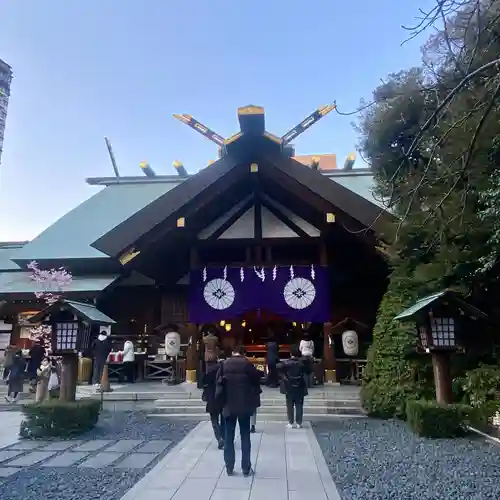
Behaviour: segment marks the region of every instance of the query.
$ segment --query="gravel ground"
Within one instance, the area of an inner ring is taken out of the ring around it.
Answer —
[[[38,466],[28,467],[9,477],[0,479],[0,500],[38,500],[45,498],[52,500],[118,500],[189,432],[198,422],[176,421],[168,419],[148,419],[145,414],[138,412],[103,412],[97,427],[87,434],[78,437],[79,440],[105,439],[109,440],[134,439],[146,441],[157,440],[172,440],[171,445],[152,462],[148,466],[138,470],[134,469],[120,470],[107,467],[99,469],[79,468],[75,466],[51,468]]]
[[[404,422],[366,419],[323,422],[312,425],[342,500],[439,500],[500,500],[500,447],[480,438],[472,437],[450,440],[433,440],[416,437],[409,431]]]

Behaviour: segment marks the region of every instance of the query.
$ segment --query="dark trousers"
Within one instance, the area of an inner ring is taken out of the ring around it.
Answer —
[[[210,418],[215,437],[217,441],[223,440],[225,436],[225,421],[221,413],[217,412],[212,412],[214,413],[210,413]]]
[[[287,415],[289,423],[292,424],[296,423],[302,426],[303,416],[303,411],[304,397],[294,397],[287,395],[286,397]]]
[[[251,415],[244,416],[230,416],[225,418],[225,431],[224,454],[224,458],[226,469],[232,471],[235,463],[235,449],[234,444],[236,425],[238,421],[240,431],[242,456],[241,461],[241,468],[244,473],[249,472],[251,468],[251,450],[250,427],[250,421]]]
[[[128,383],[134,383],[135,381],[135,362],[133,361],[128,361],[123,363],[123,375],[125,379]]]
[[[93,378],[92,380],[93,384],[100,384],[102,376],[105,363],[104,359],[95,358],[94,360],[93,371]]]
[[[268,364],[267,383],[268,387],[277,387],[278,385],[278,379],[277,364],[275,363],[270,363],[272,364]]]

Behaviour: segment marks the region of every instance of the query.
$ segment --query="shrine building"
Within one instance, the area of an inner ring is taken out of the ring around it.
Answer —
[[[161,362],[165,361],[164,335],[167,328],[178,328],[184,348],[200,349],[202,330],[217,329],[223,347],[228,350],[237,343],[244,343],[249,357],[263,370],[265,363],[265,345],[270,336],[278,340],[282,357],[288,357],[290,345],[299,342],[306,329],[315,343],[315,355],[326,380],[337,382],[360,382],[377,310],[387,285],[388,266],[379,248],[390,216],[373,196],[373,176],[369,169],[352,168],[355,156],[348,157],[342,169],[337,167],[335,155],[296,156],[290,142],[333,109],[334,105],[320,108],[280,138],[266,131],[264,109],[255,105],[238,109],[240,131],[226,140],[188,115],[174,116],[219,146],[219,158],[191,176],[180,162],[175,162],[176,175],[159,175],[144,162],[139,176],[121,177],[115,164],[115,176],[87,179],[88,184],[103,188],[52,224],[32,241],[0,244],[0,350],[10,344],[29,349],[31,324],[26,320],[45,306],[35,295],[39,285],[31,279],[27,265],[35,259],[42,270],[62,266],[74,275],[71,284],[60,292],[68,299],[92,304],[116,321],[111,330],[116,351],[122,349],[125,339],[134,341],[141,378],[162,378]],[[345,354],[340,335],[347,330],[355,330],[360,341],[355,356]]]

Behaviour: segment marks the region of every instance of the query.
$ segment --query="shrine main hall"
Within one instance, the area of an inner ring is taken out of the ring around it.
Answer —
[[[384,228],[390,216],[373,195],[373,175],[369,169],[353,168],[354,155],[349,156],[341,168],[337,167],[335,154],[296,156],[291,142],[335,108],[334,104],[320,108],[280,138],[266,130],[264,109],[255,105],[238,108],[239,132],[226,139],[188,115],[173,115],[216,145],[219,157],[192,175],[176,160],[174,175],[158,175],[150,165],[142,162],[138,176],[121,176],[108,143],[115,176],[87,179],[87,183],[101,189],[58,220],[31,241],[0,243],[0,350],[11,344],[27,350],[31,344],[29,318],[45,307],[35,296],[39,285],[31,279],[27,264],[36,260],[41,269],[64,267],[74,276],[72,282],[60,292],[65,298],[93,305],[114,320],[112,338],[115,351],[122,350],[125,340],[133,340],[140,377],[161,378],[161,362],[167,363],[164,342],[166,329],[176,328],[181,335],[182,358],[190,348],[199,351],[204,329],[216,330],[224,350],[243,342],[251,359],[265,371],[265,344],[271,336],[279,341],[281,357],[288,357],[290,346],[299,341],[306,330],[314,341],[320,381],[358,383],[362,376],[377,310],[387,284],[388,266],[380,248]],[[358,342],[354,351],[346,353],[341,334],[354,330]]]

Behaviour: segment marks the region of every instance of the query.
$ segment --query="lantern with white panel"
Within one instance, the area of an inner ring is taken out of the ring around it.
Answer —
[[[50,326],[52,335],[51,342],[52,354],[62,357],[62,366],[60,399],[74,401],[76,390],[76,370],[79,352],[89,349],[93,340],[102,331],[109,334],[111,326],[115,321],[100,311],[91,304],[63,299],[59,300],[29,318],[30,323],[40,323]]]
[[[430,354],[432,359],[437,401],[442,404],[452,403],[452,382],[450,366],[450,355],[460,348],[459,340],[465,340],[463,328],[465,319],[473,320],[486,319],[486,314],[470,304],[453,291],[446,290],[418,300],[415,304],[398,315],[395,319],[400,320],[413,320],[416,326],[417,340],[417,351]]]

